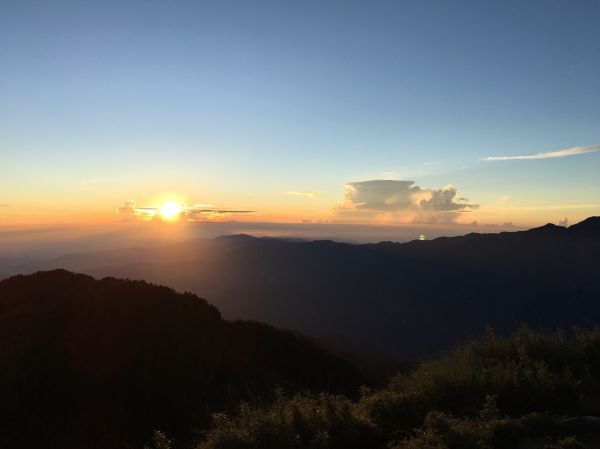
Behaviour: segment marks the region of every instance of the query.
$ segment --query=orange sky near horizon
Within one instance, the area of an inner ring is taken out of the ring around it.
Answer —
[[[65,200],[52,202],[34,201],[4,205],[0,206],[0,229],[22,229],[53,225],[64,225],[76,227],[114,227],[125,221],[119,210],[123,203],[115,198],[112,204],[108,201],[69,201]],[[336,204],[323,195],[317,194],[313,197],[294,195],[291,202],[290,195],[281,194],[280,203],[269,203],[254,197],[242,204],[226,204],[228,209],[248,209],[256,212],[241,214],[224,214],[220,216],[206,218],[207,221],[230,221],[288,223],[311,222],[351,223],[379,225],[399,225],[412,223],[411,215],[399,216],[384,214],[366,219],[344,219],[336,215]],[[524,227],[538,226],[549,222],[556,223],[565,218],[572,224],[594,215],[600,215],[600,204],[569,204],[529,203],[511,204],[510,200],[505,203],[482,204],[475,210],[461,213],[456,220],[456,224],[469,224],[476,220],[479,224],[497,225],[508,222]],[[199,203],[188,199],[193,195],[165,194],[147,195],[145,200],[135,202],[138,207],[159,206],[173,200],[181,205],[191,205]],[[446,226],[450,223],[440,223],[440,226]]]

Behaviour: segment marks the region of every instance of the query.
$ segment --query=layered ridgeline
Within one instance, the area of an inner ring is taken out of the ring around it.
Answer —
[[[225,322],[216,308],[192,294],[179,294],[172,290],[138,281],[127,281],[110,278],[95,280],[88,276],[59,270],[9,278],[0,282],[0,448],[141,448],[154,429],[162,429],[182,441],[190,440],[194,428],[206,427],[211,413],[235,408],[241,399],[268,398],[276,384],[289,391],[355,392],[364,380],[346,363],[328,354],[304,337],[255,322]]]
[[[65,255],[39,268],[61,267],[98,276],[114,276],[148,280],[209,298],[227,318],[255,319],[285,328],[296,329],[314,336],[331,338],[404,358],[420,357],[437,353],[475,335],[480,335],[486,325],[508,333],[525,321],[535,328],[550,330],[573,325],[589,326],[600,322],[600,217],[593,217],[568,228],[550,225],[525,231],[494,234],[470,234],[465,236],[404,243],[383,242],[378,244],[356,245],[324,241],[300,242],[242,236],[224,237],[212,240],[197,240],[156,248],[134,248],[94,253]]]

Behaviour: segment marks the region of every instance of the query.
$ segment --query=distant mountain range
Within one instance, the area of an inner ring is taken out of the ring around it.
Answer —
[[[193,240],[156,248],[130,248],[111,251],[65,255],[46,264],[29,267],[25,270],[59,268],[86,273],[97,277],[112,276],[146,280],[197,294],[215,304],[227,318],[255,319],[281,327],[299,330],[310,335],[329,338],[401,358],[416,358],[434,354],[483,331],[486,325],[508,333],[525,321],[535,328],[550,329],[575,325],[587,327],[600,323],[600,217],[592,217],[567,228],[550,224],[526,231],[479,234],[404,243],[385,242],[360,245],[321,241],[290,241],[239,235],[207,240]]]
[[[57,270],[13,277],[0,282],[0,447],[13,449],[48,448],[72,449],[142,448],[155,429],[161,429],[180,441],[191,440],[193,428],[206,428],[213,411],[236,411],[240,400],[258,398],[268,399],[277,384],[289,391],[324,391],[354,393],[365,380],[347,363],[330,355],[307,338],[260,323],[223,320],[217,309],[192,294],[179,294],[170,289],[136,281],[111,279],[95,280],[89,276]]]

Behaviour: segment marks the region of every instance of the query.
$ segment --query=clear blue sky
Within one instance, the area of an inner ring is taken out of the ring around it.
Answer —
[[[343,201],[343,183],[388,177],[413,180],[419,185],[437,189],[449,183],[483,206],[499,195],[509,195],[517,204],[530,205],[541,201],[600,203],[600,152],[554,159],[482,162],[483,158],[494,155],[513,156],[600,144],[600,1],[558,1],[213,1],[2,1],[0,7],[0,203],[27,203],[41,191],[50,192],[68,202],[69,194],[79,201],[88,196],[101,203],[141,196],[140,189],[176,191],[231,204],[249,192],[262,198],[256,205],[276,204],[283,191],[316,190],[315,211]],[[110,199],[77,184],[86,180],[109,183]],[[294,198],[302,212],[310,210],[309,198]]]

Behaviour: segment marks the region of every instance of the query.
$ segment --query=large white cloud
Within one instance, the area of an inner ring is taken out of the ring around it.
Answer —
[[[414,202],[414,196],[422,190],[418,186],[414,186],[414,181],[381,180],[372,180],[370,181],[347,183],[345,197],[346,203],[359,210],[374,211],[392,211],[405,210],[411,207]]]
[[[405,221],[433,223],[453,223],[461,213],[477,208],[478,204],[469,204],[465,198],[458,197],[457,189],[451,185],[438,189],[423,188],[415,185],[414,181],[394,180],[372,180],[360,182],[347,183],[344,203],[336,207],[336,220],[365,221],[375,219],[393,221]]]

